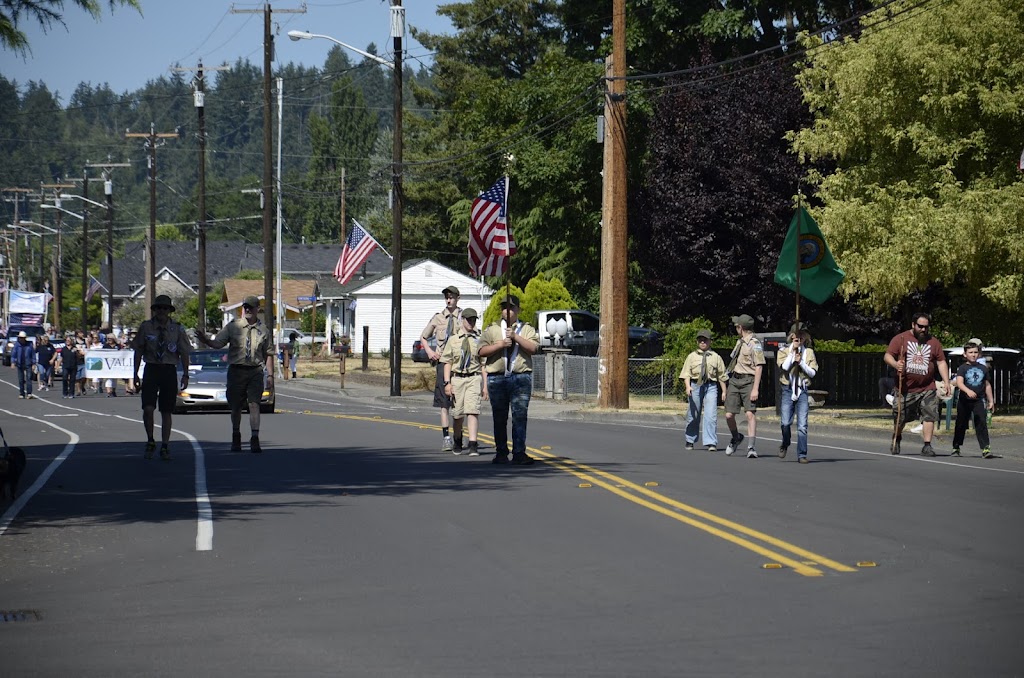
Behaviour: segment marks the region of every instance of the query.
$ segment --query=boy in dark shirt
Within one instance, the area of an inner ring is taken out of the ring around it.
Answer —
[[[58,353],[58,359],[62,368],[63,378],[63,398],[75,398],[75,384],[77,380],[77,376],[79,361],[79,355],[75,346],[73,334],[69,334],[66,338],[66,343]]]
[[[957,407],[957,414],[954,432],[952,456],[960,456],[960,448],[964,441],[968,422],[973,419],[976,435],[984,458],[992,458],[986,419],[986,410],[994,410],[994,400],[989,368],[979,362],[980,346],[969,342],[964,348],[965,363],[959,367],[956,373],[956,385],[961,391]]]

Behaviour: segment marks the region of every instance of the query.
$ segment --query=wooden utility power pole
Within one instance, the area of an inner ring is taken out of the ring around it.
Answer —
[[[625,0],[613,0],[613,54],[606,62],[606,77],[603,202],[600,307],[600,344],[598,394],[598,406],[604,408],[629,409],[628,378],[628,310],[627,259],[628,254],[626,114],[625,95],[626,89],[625,20]]]
[[[393,41],[394,60],[393,64],[394,104],[393,156],[392,179],[392,214],[393,220],[392,255],[393,259],[392,274],[392,327],[390,347],[391,371],[391,396],[401,396],[401,369],[402,347],[401,342],[402,324],[402,252],[403,202],[402,188],[403,150],[402,138],[403,132],[403,73],[402,68],[404,25],[404,10],[401,0],[392,0],[391,13],[391,34]]]
[[[199,156],[198,179],[198,218],[196,224],[196,231],[198,255],[198,274],[197,287],[198,299],[197,326],[205,331],[207,327],[206,322],[206,228],[207,222],[206,199],[205,158],[206,146],[205,117],[205,90],[204,69],[201,59],[195,69],[180,67],[171,68],[175,72],[185,72],[194,70],[196,72],[194,96],[194,106],[197,111],[198,123]],[[219,71],[228,70],[229,66],[225,66],[207,68],[206,71]]]
[[[118,163],[108,162],[106,163],[87,163],[86,168],[95,167],[102,169],[106,210],[106,237],[105,258],[107,265],[107,312],[106,325],[109,331],[113,331],[114,289],[113,224],[113,185],[110,170],[116,167],[131,167],[130,163]]]
[[[144,133],[133,133],[126,131],[125,138],[146,138],[145,146],[149,152],[150,210],[150,223],[146,241],[146,256],[145,267],[146,283],[145,300],[147,313],[151,308],[155,297],[156,258],[155,254],[156,198],[156,151],[158,139],[177,138],[182,135],[181,129],[173,133],[155,133],[155,123],[151,123],[151,130],[148,134]]]
[[[272,13],[305,13],[307,9],[280,9],[272,10],[270,2],[265,2],[263,9],[241,9],[231,8],[231,12],[241,14],[262,13],[264,17],[264,36],[263,145],[264,157],[262,187],[264,197],[262,214],[264,259],[264,321],[271,332],[275,330],[273,317],[274,281],[274,243],[271,207],[273,192],[273,163],[272,66],[274,46],[271,21]]]
[[[56,209],[56,244],[51,253],[51,282],[54,300],[53,326],[60,328],[60,323],[63,300],[62,241],[62,217],[64,212],[60,209]],[[59,194],[62,189],[76,188],[75,184],[56,183],[54,184],[41,184],[41,193],[48,189],[53,189],[55,205],[60,203]]]

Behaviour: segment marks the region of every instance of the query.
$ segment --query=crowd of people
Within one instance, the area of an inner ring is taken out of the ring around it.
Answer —
[[[87,350],[129,350],[136,335],[134,331],[123,332],[119,331],[111,332],[101,329],[68,331],[64,334],[54,328],[48,328],[38,335],[34,344],[29,339],[24,331],[18,333],[11,355],[11,368],[18,370],[19,398],[28,399],[36,398],[33,389],[39,392],[50,391],[54,386],[55,378],[61,388],[63,398],[74,398],[92,394],[115,398],[119,392],[125,395],[134,395],[137,391],[129,379],[99,379],[86,377],[85,358]]]
[[[886,383],[882,394],[893,412],[893,433],[889,451],[894,455],[902,454],[902,434],[908,421],[921,421],[913,430],[922,434],[921,456],[934,457],[933,436],[941,401],[951,402],[955,386],[959,393],[951,456],[960,456],[968,425],[973,425],[983,459],[992,457],[986,415],[994,411],[991,370],[981,357],[983,346],[980,339],[973,338],[964,345],[964,362],[952,377],[942,345],[931,333],[931,317],[922,312],[913,314],[910,328],[892,338],[882,359],[896,376]],[[759,458],[756,449],[756,414],[762,373],[765,362],[763,347],[753,331],[754,319],[745,314],[732,318],[738,337],[728,366],[710,347],[712,332],[703,329],[697,333],[697,349],[688,355],[678,378],[684,382],[689,403],[684,436],[684,449],[693,450],[700,432],[709,451],[717,452],[717,403],[720,394],[725,406],[725,419],[731,435],[725,454],[733,455],[745,439],[748,443],[746,458]],[[809,390],[818,368],[811,335],[803,328],[795,324],[777,353],[781,441],[777,457],[785,459],[792,441],[792,423],[797,420],[797,462],[808,463],[808,432]],[[736,418],[741,412],[746,416],[747,434],[739,433]]]

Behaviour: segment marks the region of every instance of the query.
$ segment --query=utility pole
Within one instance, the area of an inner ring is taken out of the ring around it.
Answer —
[[[306,13],[305,5],[300,9],[284,9],[272,10],[270,2],[265,2],[262,10],[230,8],[232,13],[264,13],[264,40],[263,145],[264,157],[262,187],[264,193],[263,210],[264,285],[264,321],[270,329],[274,330],[272,306],[274,282],[274,255],[270,198],[273,189],[272,152],[273,148],[272,125],[272,65],[274,49],[271,21],[272,13]]]
[[[54,303],[53,326],[59,328],[61,327],[60,319],[63,299],[62,242],[62,210],[56,209],[56,218],[57,242],[51,256],[51,275]],[[61,189],[77,188],[75,184],[57,183],[53,184],[41,184],[41,189],[54,189],[54,201],[56,205],[60,205],[59,193]]]
[[[402,245],[403,209],[402,182],[403,150],[402,140],[403,128],[403,81],[402,58],[405,17],[401,0],[392,0],[391,13],[391,36],[393,40],[394,64],[393,78],[394,88],[394,120],[392,185],[392,210],[393,226],[392,249],[393,262],[392,273],[392,327],[390,351],[391,365],[391,396],[401,396],[401,369],[402,347],[401,343],[402,303]]]
[[[104,190],[106,209],[106,246],[107,280],[107,330],[113,332],[114,291],[113,222],[114,211],[113,200],[113,184],[110,170],[116,167],[131,167],[130,163],[116,163],[108,162],[102,163],[86,164],[86,167],[96,167],[101,168],[104,185]]]
[[[204,67],[200,59],[196,68],[175,67],[170,70],[177,72],[196,71],[194,95],[194,106],[197,110],[198,122],[199,156],[198,181],[198,218],[196,223],[198,258],[198,278],[197,283],[198,301],[197,326],[205,331],[207,327],[206,322],[206,276],[207,272],[206,253],[206,229],[207,223],[205,163],[206,143],[205,120],[205,92]],[[206,71],[219,71],[228,70],[229,66],[224,66],[207,68]]]
[[[598,373],[598,407],[627,410],[629,406],[628,379],[628,296],[627,273],[628,225],[627,217],[626,128],[625,82],[626,66],[625,41],[625,0],[613,0],[612,55],[606,62],[606,74],[604,170],[600,307],[600,351]]]
[[[80,327],[84,335],[88,333],[87,311],[88,269],[89,256],[88,249],[89,244],[88,223],[88,202],[84,203],[82,213],[83,216],[82,223],[83,232],[82,237],[82,249],[81,254],[82,258],[81,285]],[[88,190],[89,179],[88,174],[88,168],[83,169],[83,196],[87,202],[89,195]]]
[[[156,151],[158,139],[175,138],[180,138],[184,132],[180,127],[175,133],[156,133],[155,128],[155,123],[151,123],[151,130],[148,134],[126,131],[125,138],[146,138],[145,146],[149,152],[148,164],[149,168],[150,196],[150,223],[146,241],[146,255],[145,268],[146,282],[145,301],[147,311],[151,309],[155,296],[156,257],[155,253],[156,201]]]
[[[23,199],[27,199],[27,194],[33,193],[33,189],[23,188],[2,188],[0,192],[5,194],[12,193],[15,195],[11,198],[4,198],[4,201],[13,203],[13,208],[14,216],[12,224],[15,228],[14,233],[14,248],[13,261],[8,263],[7,268],[11,269],[8,285],[13,289],[20,289],[21,270],[19,266],[20,260],[20,252],[19,241],[17,235],[17,227],[20,223],[20,204]]]

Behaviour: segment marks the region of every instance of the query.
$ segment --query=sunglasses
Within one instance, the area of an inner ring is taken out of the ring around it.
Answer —
[[[914,323],[915,327],[919,328],[917,329],[925,330],[929,329],[930,325],[922,325],[918,323]]]
[[[243,310],[255,310],[255,307],[250,305],[244,305],[242,306]]]
[[[165,309],[163,310],[168,310],[172,307],[169,306],[163,305],[156,305],[152,307],[156,310]]]
[[[700,337],[696,340],[700,343],[709,343],[710,341],[710,339],[702,337]]]

